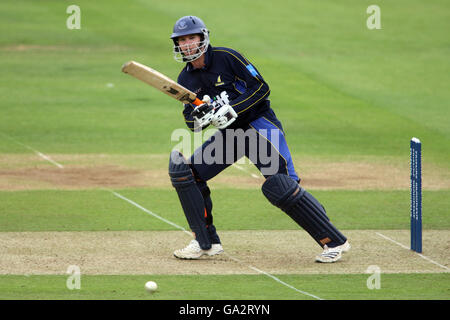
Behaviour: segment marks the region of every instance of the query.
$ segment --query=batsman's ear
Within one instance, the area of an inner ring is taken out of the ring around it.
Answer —
[[[174,45],[174,52],[180,52],[180,50],[178,42],[178,38],[172,38]]]

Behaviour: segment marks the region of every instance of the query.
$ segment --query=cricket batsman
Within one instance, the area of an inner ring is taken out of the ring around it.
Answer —
[[[175,23],[171,37],[174,45],[174,58],[185,65],[178,77],[178,83],[203,98],[204,104],[197,106],[185,103],[183,113],[186,124],[193,131],[212,126],[218,129],[188,160],[178,151],[172,151],[169,166],[169,174],[172,184],[176,191],[188,223],[195,237],[186,247],[175,251],[174,256],[180,259],[198,259],[204,255],[213,256],[223,252],[223,247],[213,222],[211,193],[207,182],[244,156],[250,159],[265,178],[262,188],[263,193],[270,203],[279,208],[290,217],[316,241],[323,251],[315,257],[315,261],[325,263],[337,262],[350,247],[346,237],[331,223],[322,204],[311,194],[302,187],[298,176],[295,170],[282,125],[272,109],[268,98],[270,93],[269,87],[256,67],[240,53],[232,49],[223,47],[211,47],[209,37],[209,32],[202,20],[194,16],[184,16]],[[206,154],[213,156],[215,161],[206,161]]]

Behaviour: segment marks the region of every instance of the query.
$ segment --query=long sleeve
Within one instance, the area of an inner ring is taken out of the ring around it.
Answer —
[[[191,113],[194,109],[194,107],[190,104],[184,104],[183,114],[185,121],[186,124],[191,131],[194,131],[194,120],[192,116],[191,117]]]
[[[255,67],[244,57],[236,51],[229,49],[220,49],[216,51],[222,51],[227,52],[229,66],[238,78],[245,83],[246,89],[243,93],[231,101],[230,104],[234,109],[238,115],[245,112],[265,99],[269,96],[270,90],[268,85]]]

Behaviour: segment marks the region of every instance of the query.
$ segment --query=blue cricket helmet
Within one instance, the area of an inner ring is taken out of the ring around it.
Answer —
[[[209,32],[204,23],[201,19],[195,16],[184,16],[177,21],[174,26],[172,36],[171,34],[171,39],[175,39],[181,36],[192,34],[199,34],[204,35],[205,32],[209,34]]]
[[[179,62],[188,62],[193,61],[199,58],[207,49],[210,43],[209,38],[209,31],[206,27],[205,23],[199,18],[195,16],[184,16],[175,23],[171,37],[174,43],[173,54],[174,52],[174,59]],[[201,40],[198,44],[196,52],[189,53],[187,54],[183,53],[178,43],[178,37],[187,35],[192,34],[200,34]]]

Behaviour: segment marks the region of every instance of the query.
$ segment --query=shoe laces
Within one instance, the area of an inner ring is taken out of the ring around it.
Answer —
[[[197,249],[197,251],[200,247],[199,244],[197,240],[191,240],[191,241],[185,249]]]
[[[332,252],[339,252],[343,250],[338,246],[338,247],[334,247],[330,248],[326,245],[325,244],[323,248],[324,250],[322,254],[322,255],[325,254]]]

